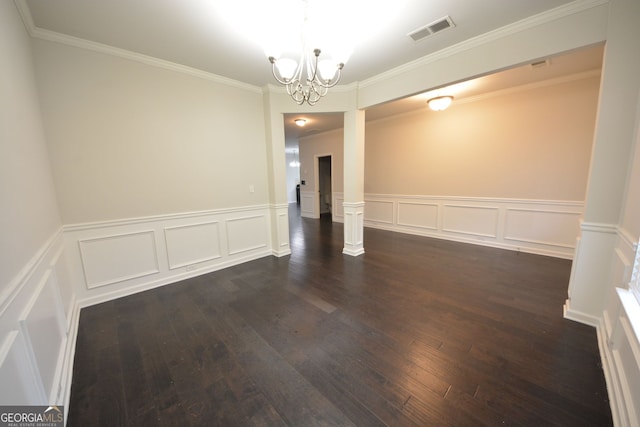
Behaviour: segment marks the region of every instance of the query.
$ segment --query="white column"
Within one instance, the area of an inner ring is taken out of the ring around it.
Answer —
[[[598,110],[583,223],[581,225],[581,235],[578,239],[565,309],[565,317],[596,325],[602,315],[607,288],[610,286],[612,266],[616,243],[619,233],[619,225],[624,205],[624,196],[630,169],[630,160],[633,156],[635,123],[640,83],[640,56],[637,51],[640,38],[640,3],[636,0],[611,0],[609,4],[609,19]]]
[[[343,253],[348,255],[357,256],[364,253],[363,231],[364,225],[364,164],[365,130],[365,112],[361,110],[352,110],[345,113],[344,122],[344,201],[343,205],[344,211],[344,244]]]
[[[267,143],[267,157],[270,201],[271,245],[273,255],[280,257],[290,254],[288,218],[288,200],[286,190],[286,164],[284,122],[283,115],[271,106],[271,95],[267,92],[264,96],[265,122],[265,131]]]

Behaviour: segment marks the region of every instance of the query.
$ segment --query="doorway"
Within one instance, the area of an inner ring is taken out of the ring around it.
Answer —
[[[332,155],[327,155],[325,156],[317,157],[318,185],[318,193],[319,201],[318,199],[319,215],[322,216],[327,216],[331,217],[333,208],[332,185]]]

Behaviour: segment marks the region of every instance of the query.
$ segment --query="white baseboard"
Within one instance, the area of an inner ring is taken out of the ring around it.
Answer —
[[[593,327],[598,328],[601,322],[601,319],[592,315],[575,310],[572,310],[570,306],[570,300],[566,300],[565,304],[563,308],[563,312],[564,318],[588,325]]]

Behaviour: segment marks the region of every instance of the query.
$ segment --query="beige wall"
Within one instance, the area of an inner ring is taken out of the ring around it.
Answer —
[[[0,175],[0,237],[0,291],[4,290],[61,225],[53,187],[42,123],[33,67],[31,42],[13,2],[3,1],[0,5],[0,88]]]
[[[318,191],[319,187],[315,180],[314,172],[315,164],[315,156],[321,156],[332,155],[332,164],[333,192],[343,192],[344,170],[344,165],[343,161],[344,157],[343,138],[344,140],[343,129],[336,130],[299,139],[300,160],[301,164],[300,171],[300,179],[305,180],[306,185],[301,185],[301,191]]]
[[[366,123],[365,192],[380,194],[430,195],[565,200],[584,200],[598,97],[599,76],[566,83],[503,94],[472,102],[454,104],[445,112],[433,112],[427,109],[389,119]]]
[[[52,166],[63,222],[67,224],[264,204],[268,203],[266,151],[262,94],[257,91],[246,90],[116,57],[47,41],[35,40],[35,51],[44,120],[50,147]]]

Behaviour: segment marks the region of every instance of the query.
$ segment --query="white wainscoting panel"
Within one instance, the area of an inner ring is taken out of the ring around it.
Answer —
[[[617,239],[611,276],[612,280],[607,292],[604,309],[598,329],[598,342],[607,386],[614,425],[627,426],[639,425],[640,415],[640,303],[629,288],[629,283],[638,279],[639,271],[635,271],[634,264],[639,265],[638,245],[625,230],[619,229]]]
[[[227,221],[227,234],[229,245],[229,254],[233,255],[258,249],[267,248],[268,242],[266,230],[268,224],[266,215],[244,217],[231,219]]]
[[[269,255],[279,248],[273,248],[271,227],[278,222],[277,209],[271,210],[267,205],[253,206],[109,221],[65,226],[64,233],[66,252],[79,306],[84,307],[178,281]]]
[[[123,234],[116,234],[80,240],[79,245],[86,284],[89,289],[125,281],[154,274],[159,273],[158,256],[153,229]]]
[[[69,331],[77,330],[78,311],[73,284],[69,283],[70,274],[64,251],[63,232],[62,227],[46,242],[8,286],[9,291],[0,296],[0,336],[3,340],[0,349],[0,401],[4,404],[29,405],[65,405],[70,395],[70,377],[66,374],[71,372],[76,337],[69,340]]]
[[[457,233],[466,234],[475,236],[497,238],[498,216],[498,209],[494,207],[487,207],[463,205],[449,205],[445,204],[443,211],[443,231]]]
[[[370,199],[366,201],[366,208],[364,215],[365,220],[379,223],[392,224],[394,223],[394,205],[393,201],[383,200],[378,200]]]
[[[190,224],[170,227],[166,227],[164,231],[168,262],[168,268],[171,270],[207,261],[214,260],[221,257],[220,228],[218,221],[204,223]]]
[[[50,264],[54,280],[59,290],[60,299],[66,322],[66,332],[68,333],[71,327],[73,320],[73,314],[75,306],[75,294],[70,276],[65,252],[61,246]]]
[[[29,362],[30,358],[24,338],[19,331],[11,331],[4,339],[0,348],[0,401],[4,405],[35,405],[42,404],[46,399],[44,390],[37,374],[33,372],[32,367]]]
[[[567,248],[573,248],[575,243],[575,239],[579,232],[579,222],[582,212],[559,212],[530,209],[523,209],[507,208],[506,212],[505,239],[515,241]]]
[[[302,191],[300,196],[301,200],[301,205],[300,210],[302,218],[303,217],[313,218],[317,218],[316,213],[317,193],[314,191]]]
[[[289,248],[289,217],[287,211],[282,211],[284,212],[277,213],[277,217],[278,225],[277,229],[278,235],[278,244],[279,248]]]
[[[579,223],[583,210],[583,202],[460,197],[397,195],[365,194],[365,207],[364,212],[365,226],[412,234],[421,235],[515,250],[571,259],[573,255],[576,239],[579,232]],[[344,221],[343,213],[337,211],[333,221]],[[341,193],[336,193],[336,207],[342,206]]]
[[[437,230],[438,226],[438,205],[432,203],[408,202],[398,201],[398,214],[397,225],[432,230]]]
[[[58,391],[55,387],[57,380],[59,359],[63,356],[66,340],[65,322],[61,317],[63,313],[57,292],[52,279],[51,269],[49,270],[27,306],[19,321],[21,333],[25,336],[33,354],[34,371],[39,372],[45,390],[54,395],[47,395],[47,401],[54,401]]]
[[[343,193],[339,193],[333,192],[333,201],[332,220],[336,222],[344,222],[344,198]]]

